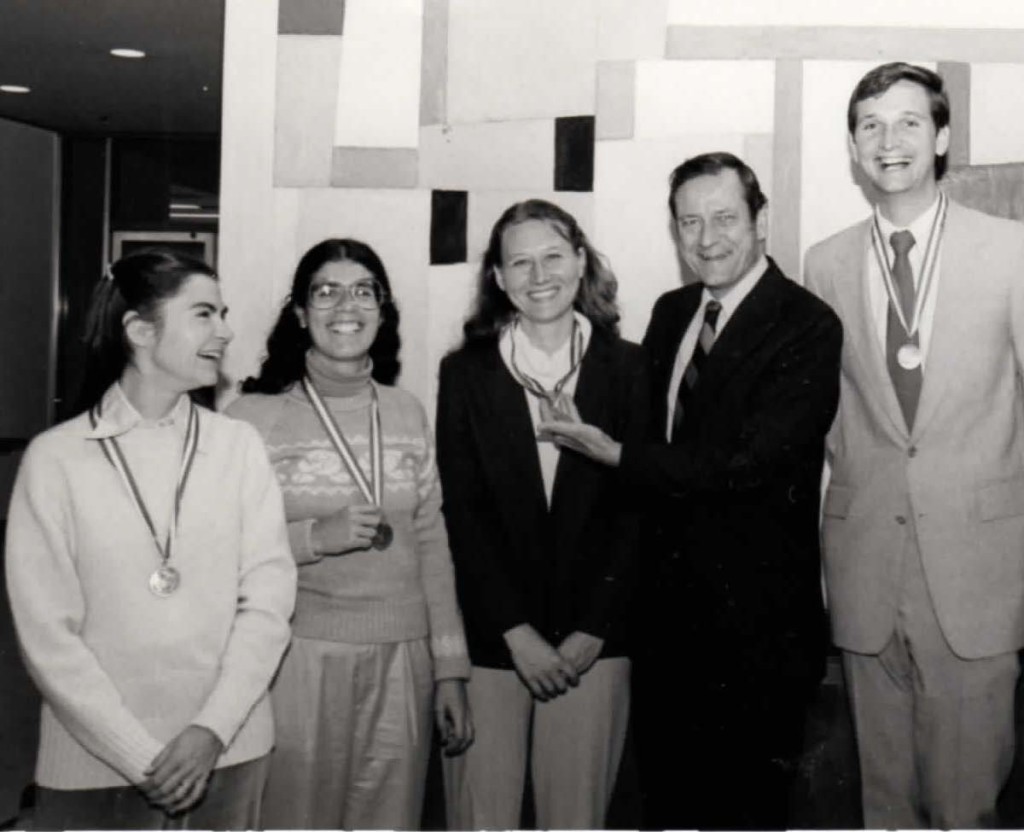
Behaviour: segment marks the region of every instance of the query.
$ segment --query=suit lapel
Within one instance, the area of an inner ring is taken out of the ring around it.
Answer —
[[[779,307],[783,297],[780,291],[782,281],[786,279],[771,260],[769,267],[748,295],[738,306],[719,335],[704,367],[700,381],[695,389],[693,408],[702,408],[705,402],[715,402],[718,398],[720,388],[741,374],[748,355],[757,348],[779,320]]]
[[[890,427],[901,437],[907,437],[907,428],[888,369],[883,343],[878,333],[868,285],[867,258],[871,255],[871,219],[858,226],[858,233],[851,238],[851,244],[840,253],[836,268],[836,291],[840,306],[839,313],[845,329],[845,336],[849,343],[849,349],[844,351],[847,356],[861,364],[869,387],[874,394],[871,399],[878,402]]]
[[[535,449],[536,439],[523,388],[512,377],[496,348],[488,351],[477,391],[482,413],[488,415],[480,421],[477,429],[481,435],[480,447],[486,449],[491,456],[490,463],[502,472],[501,481],[507,489],[503,495],[504,508],[524,534],[539,532],[538,513],[547,514],[547,508],[539,459]]]
[[[941,245],[941,264],[934,315],[925,366],[920,400],[912,435],[913,441],[919,437],[935,413],[949,379],[954,370],[959,352],[971,341],[970,316],[965,312],[973,307],[970,281],[963,279],[968,270],[966,265],[976,259],[978,242],[966,234],[958,206],[951,201]]]
[[[607,406],[612,394],[612,381],[609,369],[610,351],[608,342],[603,334],[595,329],[581,364],[574,396],[574,401],[583,422],[608,430]],[[552,491],[551,515],[559,518],[557,525],[562,533],[574,533],[572,527],[586,518],[576,513],[566,514],[568,507],[574,505],[585,505],[590,501],[585,492],[594,471],[594,464],[579,454],[563,451],[559,455]]]
[[[672,375],[680,345],[687,329],[700,304],[702,286],[698,283],[676,290],[672,298],[672,303],[666,310],[664,319],[658,322],[658,329],[655,337],[645,338],[645,344],[652,363],[651,388],[654,399],[651,410],[652,426],[660,442],[666,436],[668,412],[667,397]]]
[[[705,399],[712,401],[717,399],[717,390],[734,375],[736,369],[741,365],[746,354],[758,345],[777,319],[776,308],[778,302],[776,280],[783,279],[772,264],[736,309],[717,338],[705,364],[698,384],[695,389],[695,407]]]

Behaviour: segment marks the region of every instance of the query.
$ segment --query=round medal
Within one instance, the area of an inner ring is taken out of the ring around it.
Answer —
[[[166,564],[162,564],[151,575],[148,583],[150,591],[155,595],[161,598],[169,597],[180,586],[180,573],[174,568]]]
[[[384,520],[377,527],[376,532],[372,541],[372,546],[378,550],[384,550],[391,544],[394,535],[392,527]]]
[[[922,355],[919,346],[911,343],[907,343],[900,347],[897,353],[897,361],[902,368],[906,370],[913,370],[919,367],[922,362]]]

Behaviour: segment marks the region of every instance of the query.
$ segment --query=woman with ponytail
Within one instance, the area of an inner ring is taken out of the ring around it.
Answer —
[[[392,386],[398,373],[399,317],[386,270],[372,247],[352,239],[328,239],[312,247],[298,262],[290,294],[271,336],[260,374],[242,384],[246,394],[228,412],[255,425],[265,440],[284,495],[292,552],[300,568],[293,641],[271,693],[278,734],[264,804],[264,820],[270,828],[419,829],[432,729],[431,706],[447,754],[460,754],[473,739],[464,687],[469,665],[454,585],[431,433],[422,406],[413,396]]]
[[[250,427],[195,405],[188,394],[216,383],[220,362],[231,336],[215,273],[199,260],[157,250],[130,255],[112,266],[95,291],[87,325],[87,371],[81,391],[82,414],[35,437],[22,460],[9,509],[6,549],[8,591],[23,655],[43,698],[34,825],[36,829],[254,828],[260,824],[259,806],[274,729],[266,690],[287,644],[296,573],[289,553],[280,494],[260,439]]]

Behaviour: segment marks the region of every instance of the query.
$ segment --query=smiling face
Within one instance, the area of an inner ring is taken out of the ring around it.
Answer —
[[[575,251],[566,238],[562,236],[550,221],[531,219],[510,226],[502,233],[501,248],[501,265],[496,268],[496,282],[523,317],[532,323],[553,323],[572,315],[573,304],[586,268],[586,256],[582,248]]]
[[[186,279],[177,293],[160,304],[155,323],[144,322],[133,312],[126,325],[138,330],[146,355],[148,372],[155,374],[167,389],[182,392],[216,384],[220,365],[227,345],[234,335],[225,320],[227,309],[223,303],[218,282],[207,275],[194,274]]]
[[[883,197],[904,197],[930,202],[937,192],[935,172],[936,157],[946,154],[949,144],[949,126],[937,130],[931,114],[929,95],[923,87],[911,81],[900,80],[880,95],[857,102],[855,123],[848,141],[851,157]]]
[[[332,284],[341,295],[336,307],[326,309],[316,308],[307,299],[304,307],[295,307],[301,325],[309,330],[313,348],[332,362],[356,369],[364,367],[382,320],[380,308],[368,308],[357,296],[366,296],[367,289],[376,283],[373,273],[362,264],[349,260],[327,262],[313,276],[310,283],[310,295]]]
[[[677,240],[683,260],[715,296],[719,296],[741,279],[756,263],[761,254],[767,228],[767,214],[764,208],[752,219],[739,175],[734,169],[724,168],[719,173],[700,175],[685,181],[674,194]]]

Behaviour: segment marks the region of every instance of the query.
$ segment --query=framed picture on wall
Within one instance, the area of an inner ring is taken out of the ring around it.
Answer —
[[[122,257],[147,248],[160,247],[201,259],[212,267],[216,267],[216,240],[217,236],[215,232],[180,231],[113,231],[111,237],[111,259],[115,262]]]

